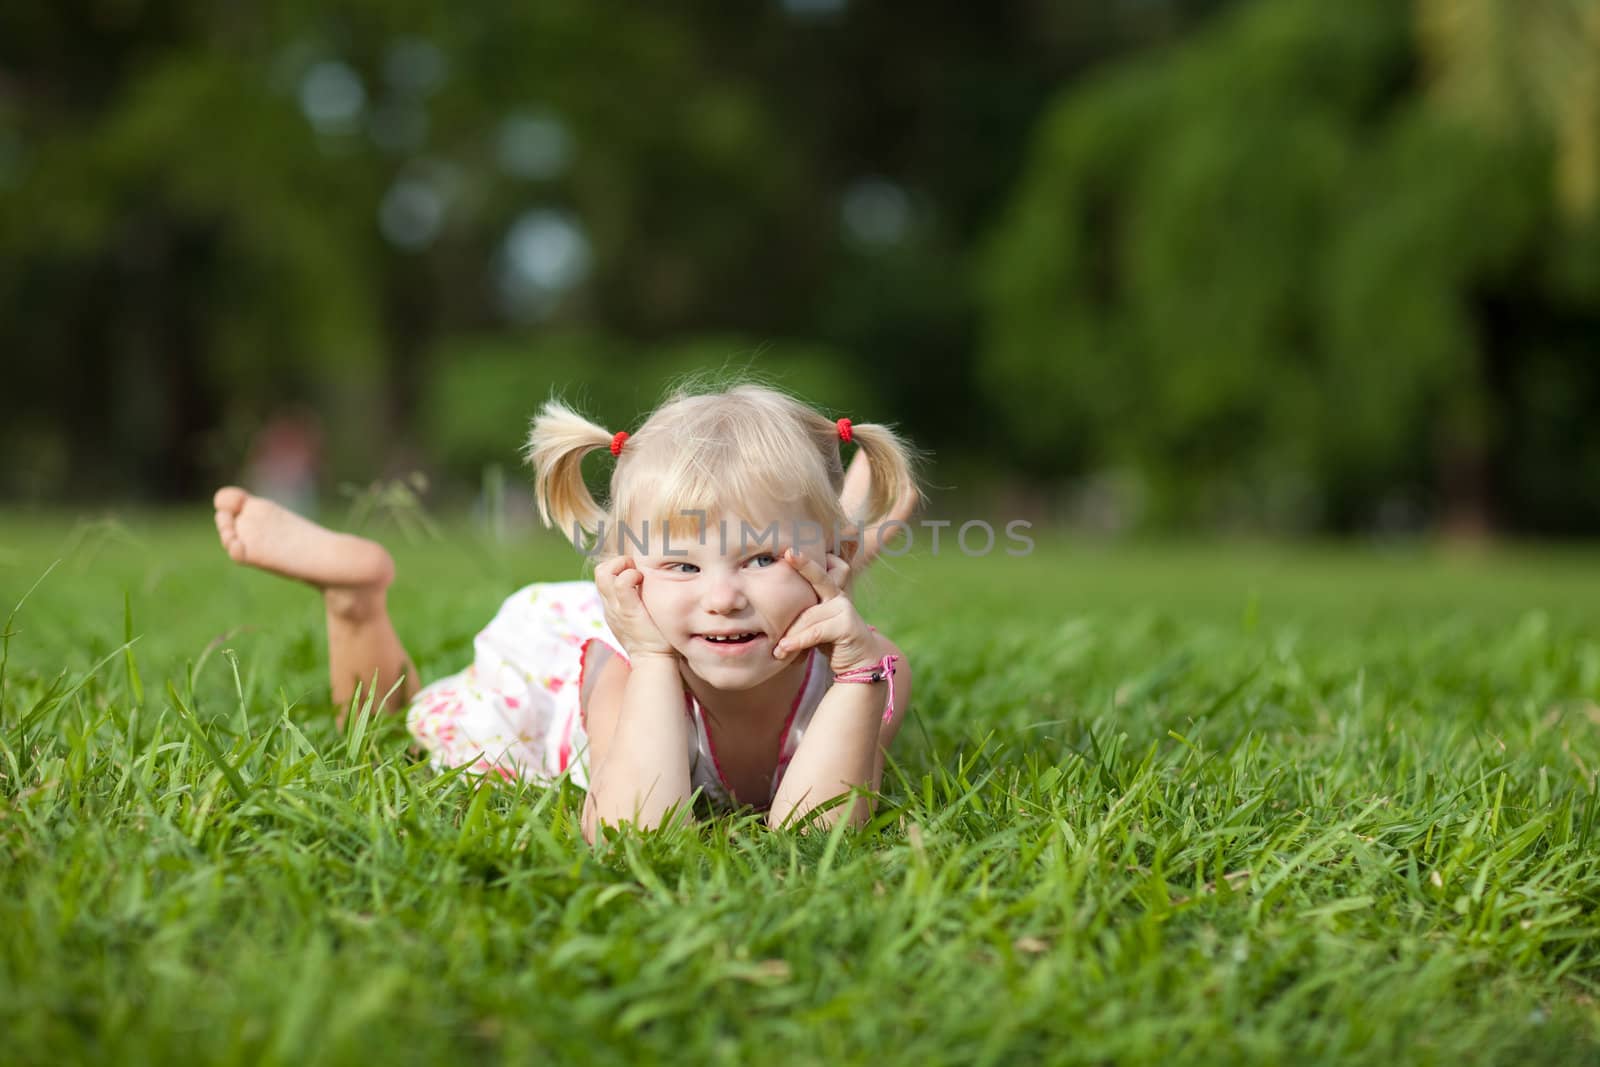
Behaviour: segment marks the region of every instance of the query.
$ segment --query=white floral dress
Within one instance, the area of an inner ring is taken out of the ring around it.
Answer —
[[[407,711],[407,726],[438,768],[466,767],[471,773],[551,783],[564,776],[587,789],[589,776],[584,700],[588,694],[584,669],[595,675],[608,655],[626,655],[605,623],[599,593],[591,581],[536,583],[514,593],[474,641],[475,659],[465,670],[433,682],[418,693]],[[812,649],[804,681],[787,718],[767,806],[832,680],[825,661]],[[701,707],[686,690],[685,711],[694,720],[689,753],[691,781],[720,811],[735,808],[732,791],[722,774]]]

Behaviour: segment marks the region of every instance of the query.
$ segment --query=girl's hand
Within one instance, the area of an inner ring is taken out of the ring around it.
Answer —
[[[616,556],[596,566],[595,581],[601,597],[606,622],[632,660],[645,656],[676,656],[676,651],[660,632],[642,601],[641,592],[643,575],[630,556]]]
[[[811,584],[821,602],[799,614],[775,647],[774,655],[784,659],[791,653],[813,647],[821,647],[828,654],[832,670],[837,673],[877,663],[881,658],[878,639],[861,618],[844,590],[849,578],[850,566],[838,557],[830,554],[826,556],[826,567],[795,549],[786,549],[783,559]]]

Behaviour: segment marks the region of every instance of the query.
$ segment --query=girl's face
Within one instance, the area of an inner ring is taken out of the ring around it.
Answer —
[[[785,547],[794,547],[816,558],[823,554],[817,525],[800,516],[764,515],[755,520],[711,515],[702,533],[686,533],[681,537],[661,537],[652,523],[647,551],[634,554],[643,576],[642,599],[658,629],[683,658],[689,669],[716,689],[745,690],[771,678],[796,661],[775,659],[772,649],[801,612],[819,602],[810,583],[781,558]]]

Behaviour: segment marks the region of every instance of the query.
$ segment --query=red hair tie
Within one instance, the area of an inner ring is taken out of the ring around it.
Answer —
[[[839,418],[836,423],[840,439],[844,443],[850,443],[853,439],[852,424],[850,418]]]
[[[609,447],[611,454],[615,457],[619,456],[624,444],[630,435],[627,431],[619,431],[614,434]]]

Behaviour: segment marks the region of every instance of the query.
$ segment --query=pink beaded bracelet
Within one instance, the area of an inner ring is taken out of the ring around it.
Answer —
[[[882,721],[887,723],[892,717],[895,708],[893,678],[899,656],[890,653],[876,663],[835,674],[832,680],[836,683],[859,683],[870,684],[884,681],[888,682],[888,703]]]

